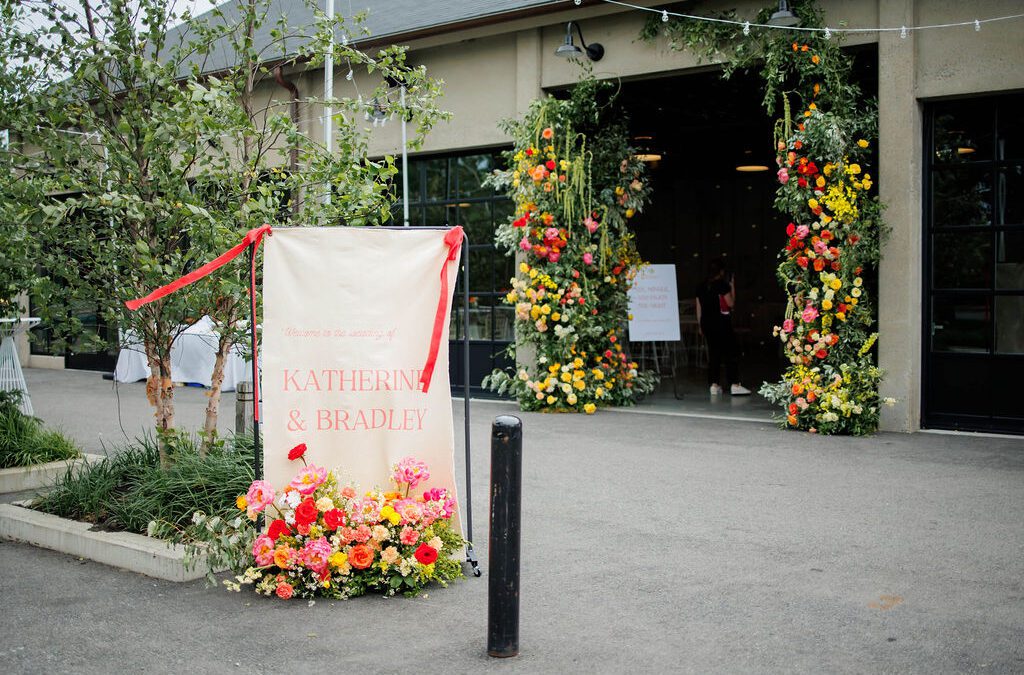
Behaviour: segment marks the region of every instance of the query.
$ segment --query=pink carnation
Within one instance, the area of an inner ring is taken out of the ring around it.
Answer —
[[[314,465],[309,465],[300,470],[296,477],[291,481],[290,485],[303,495],[307,495],[311,494],[321,485],[326,481],[327,475],[327,470],[322,467],[318,467]]]
[[[328,560],[333,550],[331,545],[325,537],[320,538],[307,542],[300,552],[302,564],[309,569],[321,574],[327,569]]]
[[[350,527],[344,526],[338,531],[338,535],[342,542],[346,545],[355,540],[357,535],[356,530]]]
[[[275,543],[268,535],[260,535],[254,541],[252,550],[257,566],[263,567],[272,564],[274,560]]]
[[[416,543],[419,538],[419,532],[410,527],[406,526],[400,531],[400,542],[404,545],[410,546]]]
[[[256,480],[251,485],[247,493],[246,498],[249,511],[253,513],[261,512],[264,508],[272,503],[275,497],[275,493],[272,487],[268,482],[261,480]]]
[[[360,525],[356,530],[354,540],[360,543],[364,543],[370,539],[372,535],[372,532],[369,526],[365,525]]]
[[[400,486],[406,484],[410,490],[413,489],[422,482],[428,480],[430,476],[427,464],[410,456],[404,458],[392,467],[393,471],[392,478],[394,482]]]

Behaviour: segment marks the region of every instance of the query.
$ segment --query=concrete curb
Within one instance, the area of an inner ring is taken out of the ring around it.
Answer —
[[[70,467],[85,463],[95,463],[105,458],[101,455],[85,454],[77,459],[56,461],[24,467],[17,467],[0,470],[0,493],[18,492],[38,489],[49,485]]]
[[[184,568],[184,547],[180,545],[170,546],[164,541],[137,534],[122,532],[92,531],[91,524],[69,520],[27,508],[28,502],[18,502],[14,504],[0,504],[0,538],[23,542],[160,579],[178,582],[190,581],[203,577],[207,568],[205,559],[198,561],[190,571]]]

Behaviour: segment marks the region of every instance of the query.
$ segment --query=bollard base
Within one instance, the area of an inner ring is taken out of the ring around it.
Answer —
[[[508,658],[518,656],[519,652],[518,648],[515,649],[495,650],[488,649],[488,656],[496,658]]]
[[[466,547],[466,560],[465,562],[471,566],[473,576],[478,578],[482,576],[482,572],[477,561],[474,550],[471,544]]]

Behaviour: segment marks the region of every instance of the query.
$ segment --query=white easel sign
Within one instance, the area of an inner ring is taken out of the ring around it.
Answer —
[[[680,341],[679,315],[675,264],[657,264],[643,267],[638,273],[628,294],[630,315],[629,326],[629,338],[631,342],[670,341]]]

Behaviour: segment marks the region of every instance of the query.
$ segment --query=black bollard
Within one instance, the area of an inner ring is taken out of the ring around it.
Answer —
[[[492,426],[490,504],[488,618],[488,654],[493,657],[510,657],[518,655],[519,646],[520,527],[522,484],[522,422],[518,417],[502,415],[496,418]]]

